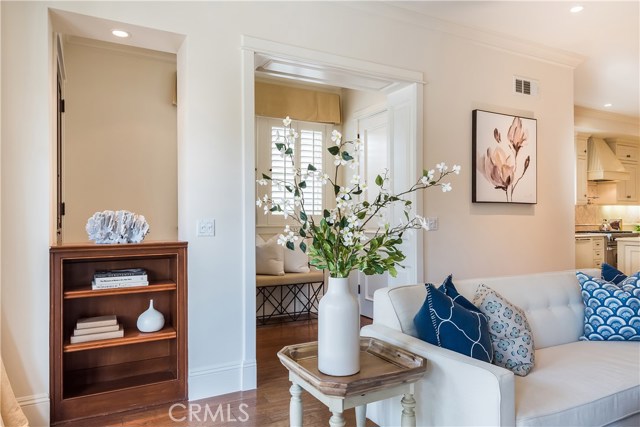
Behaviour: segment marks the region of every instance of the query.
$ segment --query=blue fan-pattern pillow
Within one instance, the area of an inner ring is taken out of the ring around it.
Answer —
[[[597,341],[608,340],[623,340],[640,341],[640,272],[626,278],[617,285],[579,272],[576,274],[582,290],[581,294],[585,305],[584,334],[580,339]]]
[[[437,289],[431,284],[426,284],[427,296],[423,305],[414,318],[414,322],[419,338],[424,341],[490,363],[493,357],[493,351],[486,317],[477,310],[470,310],[464,307],[443,292]],[[449,287],[450,292],[453,283]]]
[[[628,277],[626,275],[614,267],[606,263],[602,263],[601,270],[601,276],[603,280],[616,284],[618,284]]]

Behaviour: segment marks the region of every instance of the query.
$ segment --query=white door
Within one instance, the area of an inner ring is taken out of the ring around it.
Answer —
[[[359,119],[357,125],[358,133],[364,144],[364,157],[361,161],[362,168],[361,173],[371,188],[376,188],[373,184],[377,175],[383,174],[384,170],[389,168],[390,149],[388,120],[389,116],[389,111],[385,108]],[[357,281],[361,315],[373,318],[373,294],[376,290],[388,286],[388,273],[380,275],[367,276],[358,271],[354,278]],[[377,196],[377,192],[371,191],[365,195],[370,203]],[[376,224],[370,224],[373,228],[371,236],[375,230]]]
[[[392,192],[396,193],[404,191],[412,186],[418,178],[418,170],[422,163],[422,151],[421,146],[422,130],[420,117],[422,113],[421,85],[413,84],[388,94],[386,107],[362,116],[358,121],[358,130],[360,137],[364,139],[365,157],[362,161],[365,170],[359,172],[367,178],[368,183],[374,182],[376,176],[385,168],[390,169],[390,185]],[[357,285],[362,316],[373,317],[373,295],[376,290],[388,286],[419,283],[423,276],[423,239],[420,231],[408,231],[403,236],[402,250],[406,257],[402,264],[405,268],[398,268],[397,277],[393,278],[387,273],[382,275],[366,276],[360,271],[351,275],[352,283]],[[399,222],[404,216],[404,206],[396,206],[386,215],[391,225]],[[413,193],[409,196],[412,201],[414,209],[411,214],[422,214],[422,196],[418,193]],[[370,197],[376,197],[375,191]]]

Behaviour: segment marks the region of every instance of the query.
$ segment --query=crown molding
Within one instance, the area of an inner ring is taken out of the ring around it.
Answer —
[[[75,45],[106,50],[139,57],[143,57],[171,63],[176,63],[176,54],[148,49],[139,47],[110,42],[94,39],[77,36],[67,35],[63,35],[63,41],[64,45]]]
[[[490,48],[506,51],[510,53],[574,69],[585,60],[585,56],[507,35],[502,33],[489,31],[458,24],[405,8],[400,5],[388,2],[341,2],[337,4],[363,12],[371,13],[379,16],[426,29],[454,36]]]
[[[634,125],[638,126],[640,122],[640,118],[638,117],[631,116],[599,110],[589,108],[576,105],[574,107],[574,117],[581,118],[588,118],[604,120],[616,122],[623,124]]]

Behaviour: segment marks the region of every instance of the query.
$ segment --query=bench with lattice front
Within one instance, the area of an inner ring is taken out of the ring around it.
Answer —
[[[317,312],[319,300],[323,293],[324,283],[324,276],[323,271],[313,270],[307,273],[286,273],[282,275],[256,275],[256,315],[258,324],[266,324],[270,321],[294,321],[302,319],[303,317],[310,318],[317,316]],[[261,295],[262,301],[258,300]]]

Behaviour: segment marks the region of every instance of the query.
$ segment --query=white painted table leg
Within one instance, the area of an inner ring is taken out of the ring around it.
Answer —
[[[302,401],[301,397],[302,389],[298,384],[292,382],[292,386],[290,388],[291,399],[290,404],[290,427],[302,427],[302,422],[303,412]]]
[[[332,412],[332,416],[330,419],[329,423],[330,427],[344,427],[345,425],[345,421],[341,412]]]
[[[415,427],[416,425],[415,411],[414,410],[416,403],[412,393],[405,393],[401,401],[401,404],[403,408],[402,412],[401,423],[401,427]]]
[[[366,423],[366,403],[365,405],[357,406],[355,407],[356,421],[356,426],[359,427],[365,427]]]

